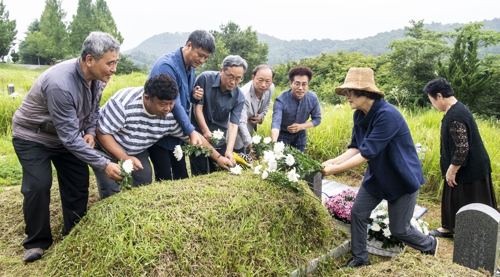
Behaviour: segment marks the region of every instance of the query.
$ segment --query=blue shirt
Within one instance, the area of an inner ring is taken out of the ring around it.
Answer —
[[[376,99],[366,116],[361,110],[356,110],[353,115],[354,123],[351,141],[348,147],[359,149],[361,156],[368,160],[368,165],[362,185],[366,191],[375,196],[391,201],[405,194],[411,194],[418,190],[425,181],[422,169],[408,125],[399,111],[392,105],[382,99]]]
[[[172,112],[177,121],[180,125],[185,135],[191,134],[195,129],[191,123],[189,118],[191,103],[195,100],[191,97],[191,93],[194,87],[195,68],[190,67],[187,71],[184,62],[182,52],[182,48],[161,57],[156,61],[148,77],[148,79],[158,74],[164,73],[171,76],[175,79],[179,91],[179,95],[176,99]],[[174,150],[176,145],[181,145],[182,141],[175,137],[168,136],[159,140],[156,144],[169,150]]]
[[[277,97],[274,104],[273,109],[272,124],[271,129],[278,129],[282,131],[288,132],[287,127],[295,123],[301,124],[306,122],[311,116],[311,121],[315,128],[317,126],[321,123],[321,112],[318,98],[313,92],[309,91],[300,100],[293,96],[291,89],[284,92]]]
[[[195,86],[199,86],[204,89],[204,95],[198,104],[203,105],[203,114],[207,125],[210,131],[220,130],[225,133],[225,137],[227,138],[227,134],[228,122],[239,125],[240,118],[245,100],[244,94],[242,92],[239,87],[237,87],[230,91],[221,92],[220,83],[220,72],[216,71],[204,71],[196,79]],[[193,115],[192,122],[198,132],[202,132]]]

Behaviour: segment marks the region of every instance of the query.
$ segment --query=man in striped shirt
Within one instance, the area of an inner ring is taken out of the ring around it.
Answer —
[[[211,156],[219,165],[227,170],[227,164],[231,164],[227,158],[219,154],[206,139],[200,139],[201,135],[194,130],[188,137],[184,135],[179,123],[171,112],[178,93],[176,82],[169,74],[159,74],[148,80],[144,87],[126,88],[115,93],[105,104],[101,109],[96,131],[98,143],[97,149],[101,151],[112,160],[132,160],[134,167],[132,186],[146,185],[152,182],[152,170],[147,149],[161,138],[165,136],[172,136],[187,141],[189,137],[191,144],[201,144],[213,149]],[[120,191],[118,184],[100,172],[95,172],[100,198],[104,199]]]

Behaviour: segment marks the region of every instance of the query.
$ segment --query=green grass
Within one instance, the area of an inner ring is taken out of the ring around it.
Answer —
[[[21,213],[22,198],[13,191],[7,191],[0,194],[8,214],[3,214],[1,238],[3,247],[0,251],[0,270],[7,276],[122,276],[285,276],[296,269],[307,264],[310,260],[326,253],[348,239],[348,235],[335,227],[333,221],[321,204],[309,191],[302,195],[297,195],[289,190],[255,178],[250,170],[238,176],[222,172],[175,182],[155,184],[121,193],[94,204],[83,219],[63,242],[56,236],[56,243],[40,261],[23,267],[22,272],[18,271],[22,265],[20,261],[23,224],[18,219]],[[61,222],[58,200],[52,208],[55,219],[53,231],[58,234]]]

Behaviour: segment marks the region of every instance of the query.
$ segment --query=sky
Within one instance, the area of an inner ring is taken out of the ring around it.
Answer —
[[[369,0],[342,1],[322,0],[294,1],[264,0],[238,1],[217,0],[213,1],[190,0],[186,1],[162,0],[142,0],[138,1],[122,0],[107,0],[107,3],[119,30],[125,39],[121,47],[122,51],[131,49],[152,36],[166,32],[190,32],[197,29],[220,30],[219,26],[232,21],[244,29],[250,26],[254,31],[285,40],[306,39],[304,40],[325,39],[343,40],[369,37],[381,32],[385,32],[410,26],[409,20],[422,20],[426,23],[436,22],[445,24],[458,23],[467,23],[500,18],[500,0],[494,0]],[[17,37],[18,41],[23,39],[30,23],[35,19],[40,17],[45,5],[45,0],[2,0],[11,19],[16,19],[18,33]],[[62,0],[62,8],[67,14],[64,22],[69,23],[77,10],[78,0]]]

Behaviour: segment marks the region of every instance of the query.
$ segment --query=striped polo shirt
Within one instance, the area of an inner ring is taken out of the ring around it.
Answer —
[[[98,124],[99,130],[104,134],[112,135],[117,143],[121,146],[126,153],[131,156],[143,152],[161,138],[165,136],[171,136],[179,138],[186,141],[189,137],[184,135],[182,129],[171,112],[165,117],[149,114],[146,110],[143,103],[143,99],[144,87],[136,87],[134,88],[124,88],[115,93],[105,104],[101,109]]]

